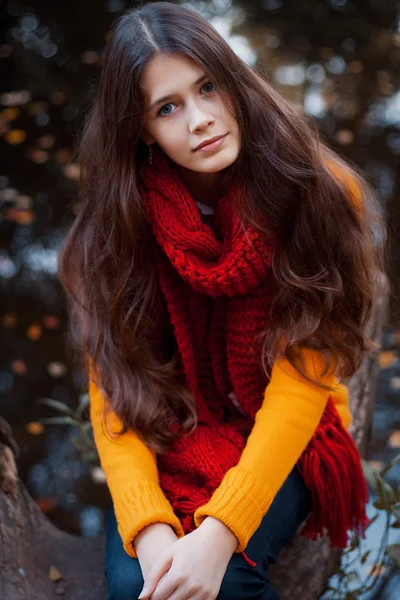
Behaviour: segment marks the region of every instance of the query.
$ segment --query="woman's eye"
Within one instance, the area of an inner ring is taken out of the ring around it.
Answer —
[[[167,115],[172,113],[166,113],[168,114],[163,113],[164,109],[172,105],[172,103],[170,103],[165,105],[158,111],[157,116],[163,117],[164,116],[169,116]]]
[[[204,87],[209,84],[211,84],[214,88],[214,83],[213,85],[212,81],[210,81],[206,82],[203,86]],[[211,91],[213,91],[212,89]]]
[[[168,116],[173,113],[171,112],[165,113],[163,112],[165,108],[166,108],[173,105],[173,103],[169,103],[165,105],[158,111],[157,116],[164,117]],[[201,89],[210,84],[213,86],[213,89],[208,92],[209,93],[210,93],[215,90],[213,82],[211,81],[209,81],[204,84],[203,85]]]

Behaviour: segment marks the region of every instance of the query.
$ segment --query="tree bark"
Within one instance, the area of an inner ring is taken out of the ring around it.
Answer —
[[[105,540],[103,536],[85,538],[71,535],[57,529],[40,510],[18,477],[16,462],[18,451],[8,424],[0,418],[0,599],[5,600],[46,600],[63,596],[71,600],[101,600],[106,598],[106,585],[103,571],[104,566]],[[323,592],[328,579],[340,557],[340,553],[332,551],[326,538],[313,542],[297,536],[281,553],[279,563],[271,568],[272,580],[282,600],[297,598],[304,600],[316,600]],[[351,431],[363,455],[367,450],[371,429],[376,381],[379,367],[378,358],[379,350],[366,356],[361,367],[349,383],[351,406],[354,417]],[[389,290],[387,279],[382,275],[378,283],[375,306],[368,327],[368,336],[377,343],[381,342],[382,329],[387,319]],[[56,582],[49,577],[51,567],[57,568],[61,576]]]

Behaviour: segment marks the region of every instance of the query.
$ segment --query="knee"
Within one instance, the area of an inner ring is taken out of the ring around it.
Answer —
[[[252,600],[280,600],[276,592],[271,586],[267,574],[264,576],[259,573],[257,569],[246,564],[240,554],[234,554],[229,563],[218,594],[217,600]]]
[[[138,559],[133,559],[127,563],[124,560],[124,563],[120,565],[116,564],[108,566],[106,570],[106,574],[108,593],[107,600],[137,600],[143,587],[144,582]]]

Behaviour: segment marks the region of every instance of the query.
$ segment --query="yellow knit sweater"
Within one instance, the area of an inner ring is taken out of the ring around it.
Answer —
[[[329,393],[301,377],[285,358],[278,358],[273,366],[270,381],[266,388],[262,405],[256,415],[255,422],[238,464],[229,470],[207,504],[198,508],[194,514],[196,527],[209,515],[220,520],[234,532],[238,540],[237,552],[243,551],[269,508],[274,498],[315,432],[326,405]],[[148,448],[132,430],[118,437],[107,435],[103,418],[104,396],[90,378],[89,386],[90,412],[97,449],[114,505],[119,532],[126,552],[133,557],[137,557],[132,543],[138,533],[147,525],[158,522],[170,524],[179,538],[184,535],[182,526],[160,486],[155,452]],[[348,388],[339,382],[335,374],[321,376],[324,363],[323,356],[314,350],[304,349],[306,370],[325,383],[335,387],[332,396],[345,428],[351,424],[351,415],[348,404]],[[112,410],[107,417],[107,429],[112,432],[121,430],[121,422]]]

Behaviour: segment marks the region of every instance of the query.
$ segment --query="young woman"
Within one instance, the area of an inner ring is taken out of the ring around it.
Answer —
[[[95,439],[112,498],[107,524],[106,574],[110,600],[149,598],[153,600],[278,599],[269,581],[268,566],[297,531],[313,539],[326,531],[334,546],[344,547],[350,530],[362,533],[368,520],[365,513],[367,494],[357,450],[347,430],[351,421],[345,379],[353,375],[373,345],[364,332],[371,308],[375,274],[384,267],[383,252],[375,248],[372,223],[380,223],[376,202],[366,181],[320,141],[315,126],[280,96],[263,78],[246,65],[203,17],[179,5],[157,1],[126,13],[116,22],[107,48],[98,91],[81,140],[81,209],[62,246],[58,269],[69,299],[72,328],[90,378],[91,417]]]

